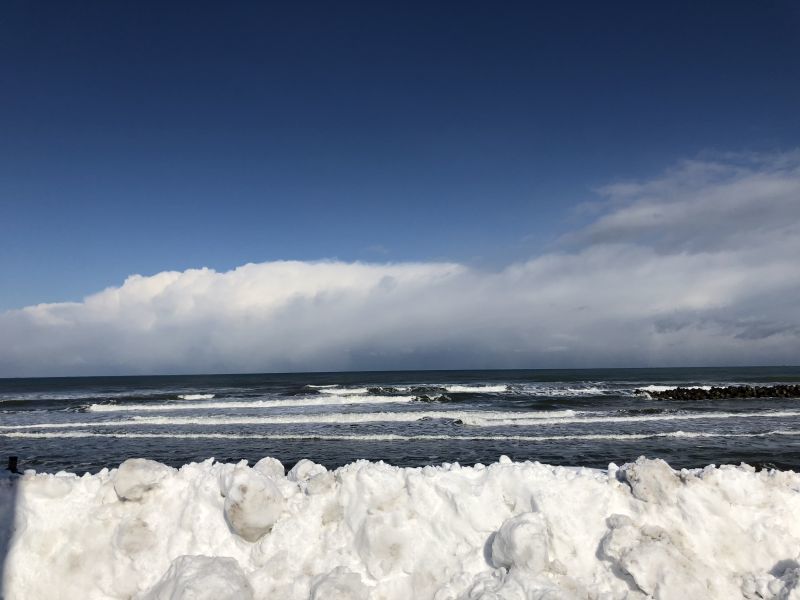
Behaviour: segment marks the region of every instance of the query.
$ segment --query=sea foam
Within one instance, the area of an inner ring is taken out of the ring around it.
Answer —
[[[647,385],[636,389],[645,392],[661,392],[673,390],[677,389],[679,387],[686,389],[696,389],[709,390],[713,387],[709,385],[691,386],[663,385]]]
[[[366,396],[360,395],[348,396],[336,395],[331,397],[321,396],[314,396],[297,399],[265,400],[240,401],[234,400],[219,402],[190,403],[186,402],[169,404],[159,403],[135,404],[92,404],[86,409],[90,412],[147,412],[193,410],[220,409],[234,410],[239,409],[266,408],[290,408],[313,406],[343,405],[364,404],[387,404],[408,403],[415,400],[415,396]]]
[[[268,457],[255,464],[194,463],[175,469],[139,458],[124,462],[121,468],[89,475],[27,473],[19,479],[0,479],[0,518],[15,522],[5,568],[4,596],[9,600],[36,598],[93,599],[253,600],[259,598],[384,600],[509,600],[537,598],[674,599],[792,598],[799,574],[797,541],[800,537],[800,475],[791,472],[759,471],[746,466],[674,471],[664,461],[640,459],[627,465],[600,470],[518,463],[503,457],[493,465],[400,468],[363,460],[334,470],[303,460],[286,475],[281,463]]]
[[[719,432],[671,431],[634,434],[627,433],[532,435],[501,434],[487,435],[413,434],[336,434],[314,433],[218,433],[208,432],[170,433],[148,432],[118,432],[104,433],[80,430],[38,432],[26,430],[24,431],[0,432],[0,437],[23,439],[117,438],[124,439],[184,439],[188,440],[203,439],[226,440],[224,439],[316,441],[381,442],[412,441],[417,442],[437,441],[524,442],[570,441],[581,442],[597,441],[626,442],[662,438],[750,438],[780,436],[800,436],[800,430],[773,430],[749,433]]]
[[[20,431],[34,429],[57,429],[107,427],[180,426],[279,425],[284,424],[328,424],[406,423],[427,420],[445,420],[469,427],[482,428],[501,427],[631,423],[686,421],[705,421],[756,419],[779,419],[800,417],[800,411],[722,412],[695,412],[637,415],[596,416],[596,413],[567,410],[549,411],[452,411],[448,410],[420,411],[370,412],[266,415],[262,416],[149,416],[133,415],[130,419],[86,421],[78,421],[9,425],[0,425],[0,431]]]
[[[178,399],[183,400],[204,400],[213,399],[216,395],[212,393],[198,393],[196,394],[184,394],[178,395]]]

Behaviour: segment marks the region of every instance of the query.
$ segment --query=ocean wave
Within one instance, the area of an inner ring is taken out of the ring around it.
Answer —
[[[777,418],[796,417],[800,416],[800,411],[784,411],[766,412],[752,413],[709,412],[701,413],[685,413],[651,414],[629,416],[625,415],[605,416],[586,416],[553,420],[549,419],[528,419],[524,417],[511,419],[497,418],[486,419],[479,415],[466,417],[460,420],[467,425],[488,427],[497,426],[528,426],[574,424],[625,423],[688,420],[750,419],[757,418]]]
[[[91,427],[115,427],[157,425],[183,426],[188,425],[205,425],[290,424],[294,423],[313,424],[347,424],[393,422],[410,422],[439,419],[464,422],[476,418],[470,415],[481,414],[484,420],[501,419],[512,421],[516,419],[525,419],[526,421],[562,419],[572,417],[578,413],[571,410],[527,412],[461,411],[442,411],[434,411],[337,413],[248,416],[151,417],[147,416],[134,416],[129,420],[81,422],[47,423],[16,425],[0,425],[0,430],[19,429]]]
[[[678,413],[655,415],[617,416],[591,416],[571,410],[526,412],[477,411],[432,411],[304,414],[256,416],[206,416],[188,417],[134,416],[129,420],[1,425],[0,430],[94,427],[164,426],[193,426],[260,425],[287,424],[352,424],[394,422],[416,422],[422,420],[447,420],[474,427],[572,425],[576,424],[629,423],[734,419],[799,417],[800,411],[784,411],[749,413]]]
[[[145,389],[141,390],[128,390],[119,392],[96,390],[91,390],[76,392],[25,392],[0,394],[0,402],[13,402],[30,401],[28,402],[97,400],[104,399],[124,399],[128,398],[135,399],[158,398],[166,399],[174,396],[175,392],[162,389]]]
[[[315,396],[299,399],[248,401],[208,402],[200,403],[146,404],[92,404],[86,409],[90,412],[134,412],[219,409],[288,408],[311,406],[360,405],[381,404],[399,404],[413,402],[416,398],[412,396],[336,396],[332,397]]]
[[[506,384],[495,385],[491,384],[478,384],[474,385],[458,384],[434,384],[404,385],[375,385],[367,387],[343,387],[336,385],[315,386],[309,385],[305,387],[317,390],[321,394],[335,395],[372,394],[382,395],[387,394],[404,394],[408,393],[416,395],[435,393],[473,393],[477,394],[488,393],[502,393],[510,391],[510,386]]]
[[[332,388],[325,388],[319,389],[319,393],[327,395],[342,395],[346,396],[353,395],[359,395],[368,394],[369,392],[368,388],[363,387],[357,388]]]
[[[320,434],[316,433],[292,434],[201,433],[194,432],[190,433],[124,432],[102,433],[86,431],[40,432],[0,432],[0,437],[23,439],[114,438],[144,439],[252,439],[298,441],[304,440],[385,442],[400,441],[511,441],[536,442],[559,441],[633,441],[662,438],[748,438],[778,436],[800,436],[800,430],[776,430],[748,433],[718,432],[690,432],[678,431],[635,434],[620,434],[616,433],[602,434],[567,435],[486,435],[482,436],[470,435],[420,434],[413,435],[395,434]]]
[[[510,389],[508,385],[445,385],[444,388],[448,393],[501,393],[506,392]]]
[[[176,397],[182,400],[202,400],[213,399],[216,395],[212,393],[198,393],[196,394],[180,394]]]
[[[519,391],[526,395],[539,396],[592,396],[605,395],[610,393],[623,394],[627,394],[627,391],[619,387],[603,387],[592,384],[581,385],[569,384],[550,384],[543,383],[539,384],[523,384],[518,387]]]
[[[709,385],[698,385],[692,386],[680,385],[649,385],[637,387],[636,389],[645,392],[662,392],[672,390],[679,388],[688,389],[696,389],[709,390],[713,387]]]

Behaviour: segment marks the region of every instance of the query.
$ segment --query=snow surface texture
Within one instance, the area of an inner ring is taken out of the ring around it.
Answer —
[[[6,600],[57,599],[216,600],[297,599],[330,600],[407,599],[668,599],[800,599],[800,475],[790,472],[756,471],[746,466],[674,471],[662,460],[642,460],[606,471],[512,462],[504,456],[492,466],[401,468],[363,460],[332,471],[305,459],[287,473],[277,460],[267,457],[253,466],[207,461],[174,469],[145,459],[129,459],[117,469],[92,475],[26,473],[21,479],[0,479],[0,513],[15,520],[15,531],[6,561],[4,589]]]

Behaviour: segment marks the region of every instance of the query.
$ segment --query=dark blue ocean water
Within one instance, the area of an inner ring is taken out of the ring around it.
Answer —
[[[210,457],[226,461],[274,456],[289,466],[303,457],[334,467],[359,459],[382,460],[398,465],[492,462],[504,454],[516,460],[534,460],[554,464],[606,467],[609,462],[624,463],[643,455],[663,458],[678,468],[742,462],[793,469],[800,469],[800,400],[752,399],[683,402],[653,399],[634,390],[651,386],[800,383],[800,367],[761,368],[450,371],[19,379],[0,379],[0,457],[18,455],[22,469],[88,471],[115,466],[128,457],[146,457],[176,466]]]

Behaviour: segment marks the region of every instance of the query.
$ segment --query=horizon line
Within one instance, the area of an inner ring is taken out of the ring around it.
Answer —
[[[267,376],[296,375],[329,375],[389,373],[411,373],[424,372],[428,373],[443,372],[506,372],[551,371],[586,371],[619,370],[691,370],[732,369],[800,369],[800,364],[795,365],[728,365],[706,366],[650,366],[628,367],[556,367],[512,368],[438,369],[399,369],[389,370],[383,369],[361,370],[319,371],[243,372],[187,373],[153,374],[66,375],[31,376],[25,377],[0,377],[0,381],[42,379],[88,379],[111,378],[151,378],[162,377],[166,378],[189,377],[221,377],[240,376],[244,377]]]

